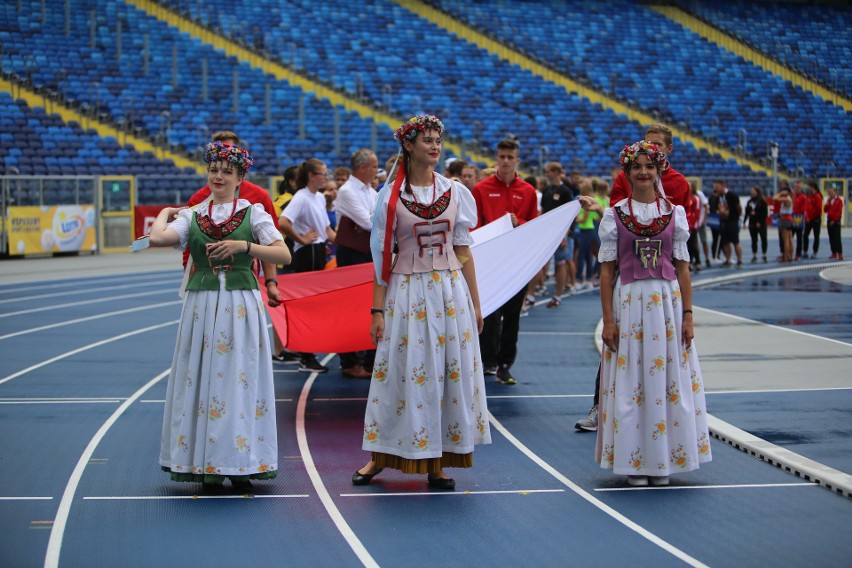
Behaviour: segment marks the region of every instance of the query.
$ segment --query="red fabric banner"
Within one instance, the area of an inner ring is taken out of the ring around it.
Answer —
[[[283,301],[282,306],[267,309],[274,329],[284,346],[293,351],[335,353],[374,349],[370,336],[371,317],[369,311],[372,304],[373,264],[367,263],[358,265],[306,273],[278,275],[277,280]],[[267,303],[266,287],[261,285],[261,294]]]

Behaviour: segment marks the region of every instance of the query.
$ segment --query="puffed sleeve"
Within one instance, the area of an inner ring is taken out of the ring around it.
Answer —
[[[470,245],[474,244],[474,240],[470,234],[470,230],[477,225],[478,219],[475,199],[469,189],[462,184],[453,182],[453,193],[456,197],[457,209],[457,214],[455,223],[453,229],[453,245]]]
[[[598,254],[598,258],[599,262],[608,262],[617,260],[618,248],[618,232],[614,212],[614,208],[606,208],[599,225],[598,234],[601,242]]]
[[[677,260],[684,260],[689,262],[690,258],[687,243],[690,235],[688,223],[685,210],[682,206],[678,205],[675,208],[675,212],[674,216],[675,226],[673,241],[673,258]]]
[[[188,208],[180,211],[177,218],[166,226],[174,231],[180,236],[180,243],[174,247],[176,248],[184,249],[187,247],[188,243],[189,230],[194,212]]]
[[[252,205],[251,216],[252,233],[255,239],[262,245],[268,245],[276,241],[283,239],[278,229],[272,216],[267,212],[262,204],[257,203]]]

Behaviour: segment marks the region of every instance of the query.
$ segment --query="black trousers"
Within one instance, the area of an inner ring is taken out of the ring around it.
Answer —
[[[821,217],[818,217],[811,221],[806,223],[803,238],[803,248],[805,253],[807,253],[809,246],[809,237],[811,232],[813,231],[814,238],[813,247],[813,253],[815,256],[818,252],[820,239],[821,225]]]
[[[841,226],[840,222],[833,223],[829,222],[827,224],[827,230],[830,247],[832,254],[837,254],[842,255],[843,253],[841,235]]]
[[[804,228],[800,226],[793,228],[793,237],[795,240],[795,257],[797,258],[801,257],[802,253],[803,239],[803,234]]]
[[[484,330],[480,336],[480,344],[484,366],[505,365],[511,367],[517,357],[517,341],[518,337],[521,311],[526,291],[525,286],[493,313],[484,319]]]
[[[768,247],[767,240],[767,228],[765,223],[756,224],[749,223],[748,227],[751,238],[751,246],[753,255],[757,256],[758,246],[758,236],[761,244],[761,249],[763,256],[766,256]]]
[[[699,247],[699,236],[697,230],[690,233],[687,243],[688,250],[690,255],[690,262],[693,264],[701,264],[700,252]]]
[[[367,350],[363,351],[339,353],[340,365],[342,369],[347,369],[359,365],[368,370],[372,368],[375,358],[376,350]],[[372,256],[370,252],[364,253],[341,245],[337,245],[336,254],[337,266],[342,267],[368,263],[372,263]]]

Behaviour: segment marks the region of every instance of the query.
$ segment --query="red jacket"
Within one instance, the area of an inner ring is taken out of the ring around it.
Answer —
[[[825,203],[824,210],[826,214],[827,222],[832,223],[840,223],[843,213],[843,200],[838,195],[833,198],[829,198]]]
[[[681,205],[686,209],[690,201],[691,194],[688,182],[685,177],[670,166],[662,173],[661,180],[664,192],[669,200],[675,205]],[[620,201],[628,196],[629,192],[629,181],[622,169],[614,181],[610,198],[610,205],[613,206]]]
[[[823,211],[823,201],[821,193],[818,191],[807,194],[808,207],[806,211],[806,220],[809,222],[813,221],[821,216]]]
[[[253,204],[259,203],[263,206],[267,213],[271,214],[277,225],[277,215],[270,196],[268,192],[261,187],[244,179],[239,186],[239,198],[244,199]],[[203,202],[212,193],[208,185],[206,185],[193,194],[187,203],[188,208]],[[183,264],[185,267],[189,257],[189,246],[184,250],[183,257]]]
[[[808,208],[808,199],[804,192],[794,192],[793,201],[793,214],[805,214]]]
[[[487,224],[501,217],[507,213],[515,213],[519,225],[535,218],[538,214],[537,196],[534,188],[523,180],[516,174],[509,186],[495,174],[477,183],[472,192],[476,202],[478,217],[477,227]]]

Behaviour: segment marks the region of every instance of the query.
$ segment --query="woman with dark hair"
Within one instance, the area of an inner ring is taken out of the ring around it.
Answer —
[[[687,244],[690,230],[683,206],[673,206],[663,194],[659,176],[666,166],[666,158],[657,145],[644,140],[625,147],[620,154],[620,162],[630,184],[630,194],[605,212],[600,224],[601,299],[603,314],[603,343],[600,394],[600,425],[595,456],[601,467],[628,476],[628,484],[635,486],[667,486],[669,474],[694,470],[711,459],[702,377],[694,344],[692,297]]]
[[[751,262],[754,263],[758,262],[758,236],[760,239],[763,262],[767,263],[767,228],[768,204],[760,186],[755,186],[751,188],[751,196],[746,205],[744,217],[744,226],[747,224],[751,238],[751,245],[753,256]]]
[[[478,336],[483,327],[469,231],[478,222],[475,202],[468,188],[433,171],[441,153],[443,123],[432,115],[419,115],[404,123],[395,133],[402,155],[400,170],[378,195],[370,242],[375,270],[371,333],[377,347],[363,431],[363,449],[372,453],[370,462],[353,474],[353,485],[367,485],[385,466],[411,474],[426,474],[429,487],[453,491],[456,483],[443,472],[446,467],[472,467],[474,445],[490,443],[483,371]]]
[[[291,257],[272,218],[262,207],[236,197],[236,191],[254,161],[243,148],[218,142],[207,145],[205,157],[212,199],[195,210],[187,208],[167,208],[161,211],[149,231],[152,246],[188,246],[196,269],[188,281],[167,391],[159,465],[177,481],[203,482],[207,488],[220,486],[227,476],[236,490],[250,490],[250,479],[267,479],[276,477],[278,459],[272,362],[265,313],[256,278],[250,269],[254,258],[277,264],[288,264]]]
[[[328,169],[324,162],[314,157],[301,164],[296,179],[296,185],[300,188],[289,202],[279,218],[279,227],[283,233],[294,240],[293,271],[298,273],[324,270],[326,262],[326,242],[334,242],[336,234],[330,224],[325,197],[321,191],[325,188],[328,181]],[[328,368],[320,364],[313,353],[300,353],[300,370],[319,373],[327,372]]]

